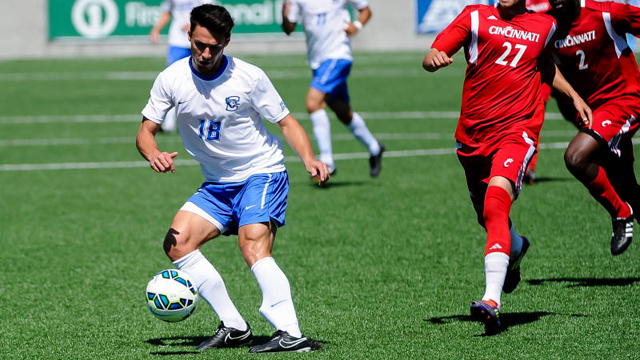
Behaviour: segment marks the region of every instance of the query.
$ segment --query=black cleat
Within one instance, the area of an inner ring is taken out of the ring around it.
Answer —
[[[216,332],[211,338],[203,342],[197,346],[197,350],[204,350],[214,348],[228,348],[237,347],[248,344],[253,338],[251,328],[247,322],[247,329],[243,331],[224,326],[223,322],[220,323]]]
[[[386,149],[384,144],[380,142],[378,142],[380,149],[380,151],[378,155],[372,156],[369,158],[370,170],[370,176],[373,177],[377,177],[381,171],[382,169],[382,157],[383,153]]]
[[[523,243],[520,255],[516,258],[510,260],[505,279],[503,287],[503,292],[507,293],[511,293],[516,289],[519,284],[521,280],[520,265],[522,260],[526,253],[530,245],[529,241],[526,237],[522,236]]]
[[[612,224],[613,228],[611,242],[611,251],[612,255],[619,255],[623,253],[629,246],[632,241],[633,237],[634,224],[634,220],[633,209],[631,216],[627,218],[616,218],[612,219]]]
[[[470,310],[473,320],[481,322],[484,324],[485,330],[486,335],[493,335],[499,333],[500,329],[499,308],[496,302],[492,300],[473,301]]]
[[[312,350],[311,342],[303,335],[299,338],[293,337],[287,331],[277,330],[274,334],[271,340],[261,345],[254,346],[250,348],[249,352],[254,353],[286,352],[308,352]]]

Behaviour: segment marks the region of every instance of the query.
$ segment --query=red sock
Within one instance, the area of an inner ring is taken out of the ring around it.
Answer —
[[[485,256],[490,253],[497,252],[501,252],[509,255],[511,242],[509,227],[509,214],[512,202],[511,197],[505,189],[497,186],[491,186],[486,190],[483,214],[487,232],[487,240],[485,252]]]
[[[626,218],[631,216],[631,212],[626,203],[621,200],[608,179],[606,173],[602,167],[599,167],[598,175],[586,186],[590,193],[609,213],[612,218]]]

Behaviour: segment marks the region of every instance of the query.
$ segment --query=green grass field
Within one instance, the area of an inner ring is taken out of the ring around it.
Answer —
[[[372,132],[388,146],[380,178],[369,179],[366,150],[336,121],[331,121],[338,172],[325,189],[315,188],[291,150],[286,148],[291,184],[286,226],[279,231],[274,256],[290,280],[302,331],[325,347],[314,353],[273,355],[269,358],[351,359],[637,359],[640,355],[640,252],[638,243],[615,259],[609,254],[610,221],[606,213],[563,166],[563,151],[576,130],[560,118],[553,103],[543,131],[538,170],[539,184],[526,186],[511,212],[518,230],[529,237],[533,244],[523,263],[523,282],[513,294],[503,296],[502,321],[506,330],[496,336],[483,336],[483,325],[470,321],[469,304],[484,292],[483,257],[485,234],[475,221],[462,170],[455,157],[453,137],[464,71],[464,60],[459,56],[453,66],[431,75],[421,70],[422,53],[388,54],[357,54],[349,85],[354,107],[364,116]],[[136,152],[134,139],[153,78],[165,66],[162,58],[20,61],[0,62],[0,225],[2,232],[0,299],[0,359],[243,359],[249,356],[246,348],[197,353],[194,346],[214,332],[219,319],[204,301],[190,319],[174,325],[157,320],[148,311],[143,288],[156,271],[172,266],[162,251],[162,240],[175,212],[202,182],[199,167],[189,160],[178,135],[159,134],[158,141],[162,149],[180,152],[176,174],[155,174]],[[274,330],[259,314],[260,290],[240,254],[235,237],[221,237],[202,249],[224,278],[232,299],[263,342]],[[241,56],[266,70],[294,114],[310,133],[311,129],[303,101],[311,74],[301,56]]]

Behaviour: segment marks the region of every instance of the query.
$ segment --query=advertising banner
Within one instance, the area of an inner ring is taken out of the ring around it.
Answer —
[[[465,6],[473,4],[493,4],[494,0],[416,0],[416,34],[437,34],[453,21],[458,14],[463,10]]]
[[[152,27],[161,13],[161,0],[49,0],[49,40],[81,39],[96,40],[147,37]],[[225,6],[229,11],[236,22],[233,34],[283,34],[280,26],[282,22],[281,11],[283,0],[223,0],[215,3]],[[162,33],[166,34],[168,27]]]

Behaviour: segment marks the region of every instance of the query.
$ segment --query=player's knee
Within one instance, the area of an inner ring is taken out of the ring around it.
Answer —
[[[168,257],[174,260],[173,257],[174,254],[181,252],[180,250],[184,247],[184,243],[181,239],[179,231],[171,227],[166,234],[163,243],[163,248]]]
[[[585,157],[581,152],[576,150],[570,147],[565,151],[564,158],[565,164],[567,168],[572,174],[581,173],[585,170],[588,164]]]

